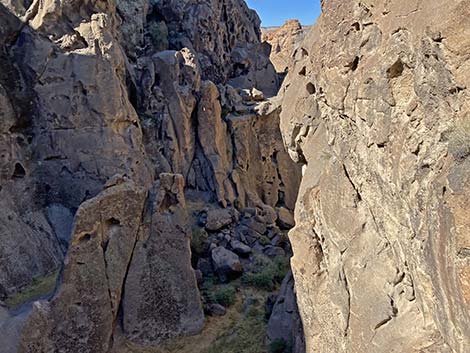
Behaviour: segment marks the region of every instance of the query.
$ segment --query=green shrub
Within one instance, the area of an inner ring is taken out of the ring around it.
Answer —
[[[289,260],[284,257],[279,257],[272,260],[264,256],[259,256],[255,258],[254,266],[255,270],[244,274],[242,279],[245,284],[262,290],[271,291],[275,289],[277,285],[281,283],[289,269]]]
[[[217,280],[213,277],[209,277],[204,280],[201,292],[205,299],[209,303],[216,303],[228,307],[234,304],[236,300],[236,289],[233,285],[229,284],[221,285],[216,285]]]
[[[23,288],[21,291],[6,299],[5,304],[10,308],[15,308],[20,306],[25,303],[36,300],[53,292],[55,287],[57,278],[59,271],[57,271],[43,277],[39,277],[34,279],[32,283],[27,287]]]
[[[234,287],[230,285],[224,285],[215,289],[214,296],[214,301],[219,304],[225,306],[223,307],[228,307],[234,304],[236,300],[236,291]]]
[[[252,286],[259,289],[269,291],[274,290],[275,286],[273,279],[272,273],[269,271],[263,270],[263,271],[256,273],[247,273],[243,276],[243,280],[247,285]]]
[[[269,238],[265,236],[260,236],[258,240],[260,244],[264,246],[269,245],[271,245],[271,242]]]
[[[204,254],[208,249],[208,233],[202,228],[198,227],[194,227],[192,230],[191,245],[192,252],[199,256]]]
[[[264,303],[266,298],[262,297],[261,299],[252,304],[248,308],[242,303],[237,304],[233,307],[237,314],[232,316],[233,320],[232,324],[213,342],[208,349],[203,351],[203,353],[267,353],[267,348],[265,344],[266,326],[266,322],[264,318]],[[230,315],[226,315],[225,318],[230,318]]]

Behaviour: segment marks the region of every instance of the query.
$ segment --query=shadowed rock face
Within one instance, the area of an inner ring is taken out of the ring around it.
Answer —
[[[0,244],[0,301],[31,282],[32,278],[44,276],[58,268],[63,257],[60,245],[57,241],[55,233],[41,209],[44,205],[43,201],[44,191],[32,175],[34,166],[30,161],[34,152],[32,144],[32,117],[37,96],[28,85],[26,75],[20,68],[9,48],[16,41],[21,25],[21,21],[0,4],[0,153]]]
[[[123,318],[123,329],[126,336],[133,341],[145,344],[155,344],[177,336],[198,333],[203,328],[204,318],[198,289],[194,272],[191,267],[190,238],[184,194],[184,181],[182,175],[162,174],[158,185],[151,192],[149,197],[153,199],[147,207],[128,272],[124,289],[125,294],[122,302]]]
[[[470,1],[379,1],[329,0],[323,2],[323,14],[294,55],[295,61],[281,90],[282,98],[281,129],[291,157],[303,164],[303,176],[296,208],[296,226],[289,235],[295,252],[292,262],[300,311],[304,326],[307,352],[467,352],[470,340],[469,264],[470,226],[468,221],[470,182],[469,175],[470,111],[469,107]]]
[[[72,239],[66,259],[60,288],[50,302],[35,302],[33,311],[24,328],[19,352],[46,352],[53,351],[93,353],[107,352],[113,347],[114,333],[118,320],[122,320],[124,333],[134,342],[155,344],[176,336],[198,333],[203,327],[204,317],[194,272],[190,262],[190,250],[183,190],[183,178],[179,175],[163,174],[148,196],[144,189],[138,187],[132,182],[123,180],[109,183],[98,196],[82,204],[77,212]]]

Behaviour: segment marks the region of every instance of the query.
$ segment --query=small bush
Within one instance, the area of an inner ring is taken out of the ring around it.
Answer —
[[[36,300],[49,294],[52,293],[55,287],[57,278],[59,271],[57,271],[43,277],[39,277],[34,279],[31,285],[30,285],[14,295],[6,299],[5,304],[10,308],[15,308],[33,300]]]
[[[262,272],[254,273],[248,273],[244,275],[243,279],[246,284],[262,290],[270,291],[274,289],[275,287],[275,283],[274,285],[272,274],[268,271],[260,271]]]
[[[223,307],[228,307],[234,304],[236,300],[236,291],[234,287],[230,285],[225,285],[219,287],[215,289],[214,296],[214,301],[219,304],[225,306]]]
[[[205,299],[209,303],[216,303],[228,307],[234,304],[236,300],[236,290],[234,286],[229,284],[223,285],[216,285],[217,280],[213,277],[208,277],[204,282],[201,292]]]
[[[245,284],[262,290],[271,291],[275,289],[277,285],[281,283],[289,269],[289,259],[282,257],[276,258],[272,260],[264,256],[255,257],[255,271],[251,272],[245,273],[242,279]]]
[[[203,255],[208,249],[208,233],[202,228],[198,227],[194,227],[192,230],[191,244],[191,248],[194,254],[198,255],[199,256]]]
[[[271,245],[271,242],[269,238],[265,236],[261,236],[259,239],[259,243],[264,246],[269,245]]]

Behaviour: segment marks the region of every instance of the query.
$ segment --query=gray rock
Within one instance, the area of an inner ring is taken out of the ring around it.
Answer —
[[[243,267],[238,256],[231,251],[219,246],[212,250],[211,256],[214,268],[221,281],[225,282],[230,279],[235,278],[239,276],[243,273]]]
[[[262,251],[267,256],[273,258],[285,256],[286,254],[284,249],[280,247],[269,245],[268,245],[264,247]]]
[[[248,257],[251,254],[252,250],[250,247],[241,242],[237,240],[232,240],[230,243],[230,245],[233,251],[234,252],[240,256],[244,257]]]
[[[272,342],[278,340],[282,341],[291,348],[292,353],[305,353],[305,345],[301,318],[298,310],[294,288],[294,280],[291,272],[289,271],[282,283],[279,294],[273,306],[271,315],[268,322],[267,329],[267,334],[268,342]]]
[[[218,304],[208,304],[206,307],[206,313],[211,316],[223,316],[226,314],[226,310],[222,305]]]
[[[72,212],[67,208],[60,204],[50,204],[47,209],[47,213],[49,222],[52,226],[58,238],[62,241],[66,250],[72,233],[73,220],[74,216]]]
[[[82,204],[76,214],[72,236],[62,277],[62,283],[51,302],[41,301],[34,304],[33,311],[24,328],[20,345],[19,352],[24,353],[55,351],[93,353],[107,352],[112,335],[114,322],[117,317],[129,263],[133,255],[134,246],[137,238],[146,192],[131,182],[126,182],[106,189],[96,197]]]
[[[205,277],[209,276],[213,273],[213,269],[211,261],[204,258],[199,258],[198,262],[197,263],[197,268]]]

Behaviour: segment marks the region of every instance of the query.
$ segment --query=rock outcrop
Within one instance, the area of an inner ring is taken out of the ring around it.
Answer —
[[[104,1],[2,0],[0,4],[0,172],[0,243],[0,300],[8,300],[27,291],[42,278],[61,271],[54,292],[23,298],[24,306],[9,309],[2,322],[19,311],[24,324],[20,352],[107,352],[113,349],[116,336],[142,346],[158,345],[176,337],[198,333],[205,323],[193,265],[206,262],[209,275],[213,274],[212,250],[217,247],[238,257],[237,275],[241,275],[242,263],[252,263],[254,253],[286,257],[291,246],[285,240],[285,220],[291,218],[300,181],[300,168],[291,161],[283,145],[279,127],[280,101],[273,98],[279,87],[279,77],[269,59],[270,46],[260,40],[259,17],[241,0],[208,1]],[[203,255],[190,254],[191,217],[209,211],[205,225],[211,241],[202,243]]]
[[[468,88],[470,84],[470,1],[445,1],[323,0],[323,14],[295,53],[295,60],[281,90],[282,98],[281,127],[290,155],[303,166],[303,176],[295,213],[296,225],[290,234],[294,255],[292,262],[299,307],[305,331],[307,352],[467,352],[470,343],[469,224],[470,112]]]
[[[123,330],[126,336],[132,341],[153,345],[174,337],[198,333],[204,326],[204,317],[195,275],[191,265],[190,240],[190,232],[184,194],[184,181],[182,175],[162,174],[159,182],[149,196],[151,201],[144,213],[144,217],[126,279],[122,304]]]
[[[126,277],[140,227],[146,192],[130,182],[111,186],[95,197],[82,204],[77,212],[73,233],[62,276],[62,282],[58,292],[50,302],[37,302],[24,330],[20,352],[44,352],[61,350],[65,352],[107,352],[110,347],[114,326],[117,318]]]
[[[155,344],[176,336],[196,333],[202,329],[204,318],[195,276],[190,263],[190,249],[188,227],[183,190],[183,180],[181,175],[163,174],[147,198],[147,192],[130,181],[121,180],[117,182],[113,179],[98,196],[83,203],[77,211],[73,234],[67,256],[59,290],[50,302],[42,301],[36,302],[24,330],[19,352],[46,352],[58,350],[66,352],[108,352],[113,346],[113,336],[118,320],[122,320],[122,329],[132,342]]]
[[[283,280],[280,290],[273,307],[272,313],[268,322],[267,335],[268,341],[272,344],[275,342],[279,342],[279,344],[289,348],[292,353],[305,353],[305,346],[302,323],[298,310],[293,277],[292,272],[289,272]]]
[[[270,58],[277,72],[282,73],[287,72],[292,60],[292,55],[296,47],[304,37],[304,28],[298,20],[287,20],[281,27],[273,28],[269,28],[264,31],[262,35],[262,40],[268,42],[272,48]]]
[[[42,210],[45,191],[32,175],[34,167],[30,161],[35,149],[31,145],[33,137],[29,127],[31,122],[36,95],[27,84],[25,75],[15,62],[15,55],[9,52],[9,48],[16,39],[22,25],[21,21],[0,4],[0,151],[0,243],[0,294],[0,300],[4,299],[31,283],[34,278],[45,276],[58,268],[64,257],[52,226],[48,222],[46,213]]]

